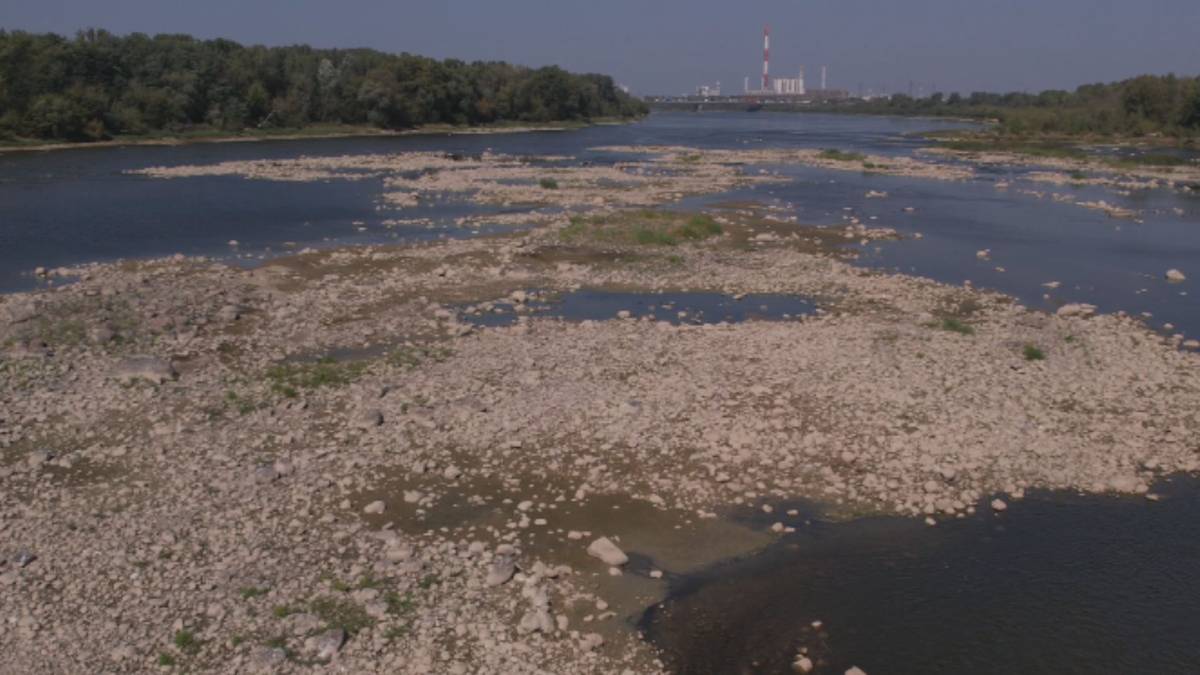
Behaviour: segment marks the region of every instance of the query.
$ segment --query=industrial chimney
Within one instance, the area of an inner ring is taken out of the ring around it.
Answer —
[[[768,25],[764,27],[764,56],[762,80],[762,91],[770,91],[769,72],[769,43],[770,29]]]

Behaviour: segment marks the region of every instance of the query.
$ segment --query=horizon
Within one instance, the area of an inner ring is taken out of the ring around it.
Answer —
[[[1017,0],[1006,7],[961,7],[947,0],[916,0],[903,9],[875,0],[799,4],[770,0],[754,3],[760,10],[733,8],[708,0],[690,3],[668,0],[652,7],[616,0],[605,8],[546,6],[531,0],[515,0],[500,7],[473,0],[391,6],[374,0],[351,0],[341,8],[305,3],[294,9],[281,0],[269,0],[250,8],[224,0],[216,0],[202,8],[161,6],[151,0],[123,0],[100,7],[77,0],[58,0],[30,6],[0,8],[0,29],[72,36],[91,27],[117,34],[188,34],[200,39],[229,39],[245,45],[282,46],[300,44],[321,48],[364,48],[467,61],[504,61],[531,67],[557,65],[571,71],[604,73],[639,95],[680,95],[719,81],[725,93],[741,92],[744,77],[760,78],[763,25],[771,25],[771,75],[793,78],[803,64],[810,89],[818,84],[820,65],[829,66],[829,87],[857,93],[1009,92],[1075,88],[1085,84],[1120,81],[1143,74],[1193,76],[1200,72],[1200,51],[1190,29],[1200,22],[1200,4],[1173,0],[1152,0],[1150,8],[1067,0],[1046,8],[1031,0]]]

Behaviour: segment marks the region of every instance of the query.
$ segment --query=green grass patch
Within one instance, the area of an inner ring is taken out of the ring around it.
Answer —
[[[277,618],[282,619],[295,614],[301,613],[302,609],[287,605],[277,605],[272,610],[272,614]]]
[[[384,639],[388,642],[392,642],[406,637],[410,632],[410,626],[407,624],[401,624],[389,626],[383,635]]]
[[[1046,357],[1043,351],[1034,345],[1025,345],[1023,349],[1023,356],[1028,361],[1038,361],[1045,360]]]
[[[848,152],[836,149],[822,149],[818,156],[823,159],[838,161],[853,162],[862,162],[866,160],[866,155],[855,152]]]
[[[176,660],[174,656],[165,652],[161,652],[157,658],[157,664],[162,667],[172,667],[176,665]]]
[[[681,243],[701,241],[722,234],[723,228],[713,217],[706,214],[690,214],[651,210],[639,210],[592,216],[573,216],[569,225],[561,231],[560,236],[566,240],[590,239],[606,243],[646,246],[675,246]]]
[[[176,632],[173,638],[174,645],[182,652],[186,654],[194,654],[200,650],[201,643],[192,631],[184,629]]]
[[[300,390],[310,390],[322,387],[332,387],[343,386],[354,381],[366,370],[367,364],[363,362],[353,362],[341,363],[327,357],[312,363],[295,363],[278,365],[268,368],[266,375],[272,390],[289,398],[297,397]]]
[[[559,188],[559,184],[555,179],[551,178],[544,178],[539,181],[539,186],[544,189],[555,190]]]
[[[401,594],[395,591],[390,591],[384,594],[384,600],[386,604],[388,613],[392,615],[399,616],[407,614],[413,611],[416,607],[416,603],[410,593]]]
[[[1087,179],[1087,174],[1080,170],[1076,169],[1069,172],[1070,178],[1077,181],[1082,181]]]
[[[940,327],[944,330],[965,335],[970,335],[974,334],[974,328],[970,325],[955,317],[946,317],[942,319]]]
[[[941,146],[948,149],[966,152],[1006,152],[1026,155],[1035,157],[1083,160],[1089,157],[1085,152],[1070,146],[1058,144],[1049,144],[1015,140],[996,137],[989,139],[962,139],[941,141]]]
[[[314,600],[310,603],[310,611],[331,627],[340,627],[350,635],[354,635],[374,624],[374,620],[370,617],[362,607],[349,600],[327,597],[322,597]]]
[[[244,599],[250,599],[266,595],[270,589],[265,587],[245,587],[239,590],[239,595]]]

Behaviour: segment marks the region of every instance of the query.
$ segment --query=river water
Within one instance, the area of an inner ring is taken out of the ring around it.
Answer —
[[[674,580],[669,601],[648,611],[642,625],[682,672],[782,672],[800,647],[807,647],[825,672],[840,673],[854,663],[871,673],[1200,672],[1200,493],[1190,481],[1163,488],[1164,502],[1035,494],[998,518],[988,514],[931,527],[900,518],[825,524],[811,508],[795,524],[799,530],[762,554]],[[293,248],[471,235],[452,222],[479,207],[446,201],[399,211],[379,209],[380,180],[289,183],[218,177],[160,180],[124,173],[131,169],[252,159],[413,151],[572,156],[577,161],[605,162],[617,159],[588,149],[605,145],[667,144],[714,148],[805,147],[905,156],[926,145],[910,133],[956,126],[948,121],[765,113],[661,113],[636,124],[557,132],[462,136],[443,135],[90,149],[0,155],[0,292],[36,287],[33,267],[180,253],[221,257],[246,264]],[[1097,188],[1060,188],[1084,200],[1104,200],[1141,211],[1142,224],[1021,192],[1023,170],[998,169],[966,184],[795,167],[773,167],[793,180],[695,200],[695,206],[746,198],[789,208],[805,224],[836,224],[848,215],[922,237],[864,247],[860,264],[996,289],[1048,310],[1064,302],[1091,302],[1103,310],[1152,314],[1151,327],[1170,322],[1189,335],[1200,334],[1200,293],[1191,292],[1200,274],[1200,196],[1159,191],[1119,195]],[[668,319],[738,319],[736,306],[716,297],[649,298],[643,311]],[[583,319],[611,316],[612,298],[584,293],[557,310]],[[808,311],[804,303],[767,298],[748,306],[789,317]],[[430,218],[432,227],[385,227],[383,221],[395,218]],[[1192,278],[1182,284],[1165,284],[1163,272],[1178,267]],[[887,191],[887,199],[865,199],[868,190]],[[991,249],[991,262],[977,259],[979,249]],[[997,190],[997,181],[1012,181],[1013,189]],[[1051,293],[1042,285],[1052,280],[1062,285]]]
[[[617,159],[588,149],[602,145],[661,144],[740,149],[764,147],[830,148],[886,155],[907,155],[927,144],[909,134],[958,126],[946,121],[874,117],[761,113],[659,113],[633,125],[594,127],[576,131],[485,135],[443,135],[112,148],[0,155],[0,291],[34,286],[31,270],[94,260],[184,254],[230,256],[229,240],[239,241],[238,255],[251,259],[292,246],[348,244],[471,234],[455,228],[452,220],[480,208],[455,201],[399,210],[379,208],[380,180],[285,183],[218,176],[163,181],[124,173],[128,169],[252,159],[410,151],[480,152],[485,150],[522,155],[559,155],[600,163]],[[924,235],[922,239],[875,245],[863,252],[862,263],[957,283],[967,282],[1013,294],[1029,305],[1050,308],[1066,302],[1091,302],[1105,311],[1148,312],[1152,327],[1171,322],[1187,333],[1200,333],[1200,293],[1189,293],[1191,284],[1169,285],[1162,276],[1171,267],[1200,277],[1200,195],[1148,190],[1124,197],[1102,189],[1057,188],[1087,201],[1102,199],[1141,211],[1143,223],[1110,218],[1104,213],[1021,193],[1021,170],[999,170],[967,184],[783,166],[792,181],[702,200],[699,204],[730,199],[774,200],[793,209],[802,223],[833,224],[852,212],[868,223]],[[398,218],[430,218],[436,226],[382,227],[383,220]],[[888,191],[888,199],[865,199],[868,190]],[[1047,301],[1042,283],[1060,282]],[[978,261],[975,251],[991,249],[991,261]],[[995,189],[999,180],[1015,181],[1008,191]]]

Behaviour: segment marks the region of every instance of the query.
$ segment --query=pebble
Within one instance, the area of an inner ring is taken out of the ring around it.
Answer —
[[[1001,512],[1005,511],[1008,507],[1007,503],[1001,499],[997,498],[991,501],[990,505],[993,511],[997,512]]]

